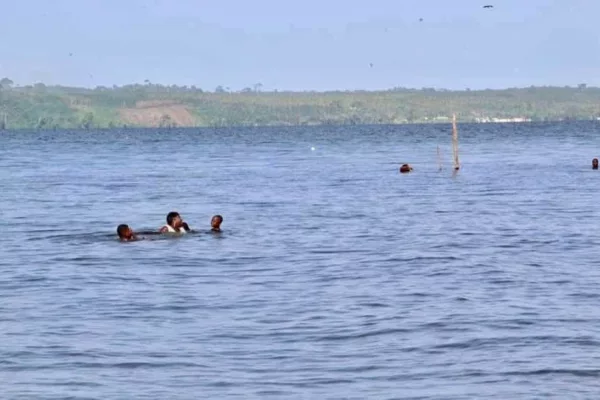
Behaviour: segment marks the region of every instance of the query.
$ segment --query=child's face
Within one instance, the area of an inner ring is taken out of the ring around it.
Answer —
[[[217,217],[213,217],[211,221],[211,224],[212,228],[219,228],[222,222],[222,220],[221,219]]]
[[[173,218],[172,222],[172,226],[175,228],[179,228],[183,225],[183,221],[181,217],[179,216],[177,216]]]
[[[129,227],[128,227],[124,229],[121,235],[121,240],[130,240],[134,238],[134,234],[132,229]]]
[[[134,234],[131,228],[128,227],[125,231],[125,233],[124,238],[128,240],[133,238]]]

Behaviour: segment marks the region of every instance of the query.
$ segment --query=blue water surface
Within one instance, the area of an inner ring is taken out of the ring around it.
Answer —
[[[600,395],[600,214],[599,210],[600,172],[591,170],[591,158],[600,157],[600,122],[541,124],[484,124],[459,126],[462,169],[454,175],[451,166],[451,128],[445,125],[93,131],[4,132],[0,134],[0,218],[3,228],[0,252],[0,391],[2,399],[186,399],[209,398],[272,399],[592,399]],[[174,209],[198,232],[177,238],[156,237],[133,243],[119,243],[114,229],[123,222],[138,230],[157,230]],[[208,234],[213,214],[224,215],[222,234]],[[399,164],[412,163],[413,174],[398,174]],[[438,169],[437,146],[442,156],[442,171]]]

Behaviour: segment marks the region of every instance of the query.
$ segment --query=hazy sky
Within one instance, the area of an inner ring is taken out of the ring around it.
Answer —
[[[509,86],[586,84],[600,86],[600,0],[590,0],[216,0],[0,0],[0,76],[8,76],[20,85],[40,81],[47,83],[88,86],[136,83],[148,79],[155,83],[196,85],[212,91],[219,84],[236,90],[261,82],[266,90],[377,89],[395,87],[496,88]],[[494,4],[494,9],[482,9],[483,4]]]

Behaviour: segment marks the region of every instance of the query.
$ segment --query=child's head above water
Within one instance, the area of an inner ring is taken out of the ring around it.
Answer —
[[[180,214],[176,211],[172,211],[168,213],[166,219],[167,225],[164,225],[159,231],[162,233],[182,233],[191,231],[189,225],[183,221]]]
[[[119,237],[119,239],[123,241],[127,241],[135,239],[135,235],[133,231],[129,226],[125,224],[122,224],[117,227],[117,233]]]
[[[174,211],[171,212],[167,214],[166,220],[167,224],[176,229],[181,227],[183,223],[182,219],[179,213]]]
[[[220,215],[216,215],[212,217],[211,221],[211,225],[212,231],[220,231],[220,225],[221,225],[223,221],[223,217]]]

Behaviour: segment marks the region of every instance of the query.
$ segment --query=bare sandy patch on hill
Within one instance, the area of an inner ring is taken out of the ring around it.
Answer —
[[[162,121],[168,116],[169,120],[177,126],[184,127],[191,127],[196,125],[196,121],[194,117],[185,106],[169,101],[141,101],[136,103],[136,108],[123,108],[119,110],[119,114],[122,120],[126,123],[133,125],[156,127],[160,126]]]

